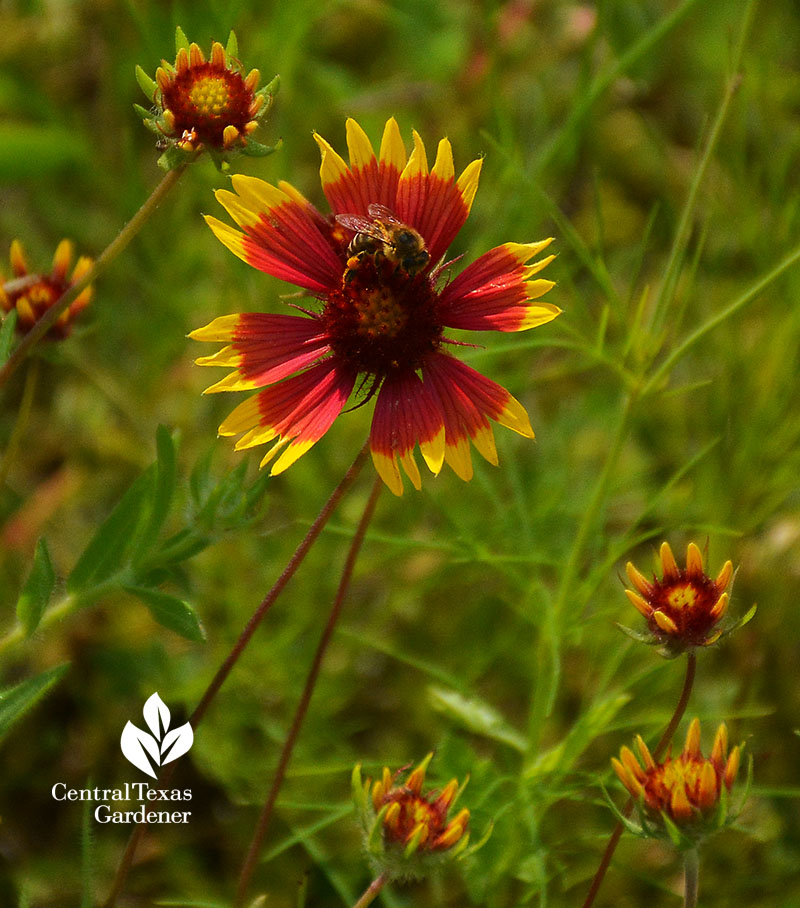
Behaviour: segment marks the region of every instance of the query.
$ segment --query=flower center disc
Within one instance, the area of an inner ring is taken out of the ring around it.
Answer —
[[[199,141],[211,144],[222,144],[224,127],[231,125],[242,131],[250,118],[249,111],[252,96],[240,75],[226,68],[219,68],[209,61],[189,68],[178,74],[163,94],[163,103],[175,116],[175,133],[196,131]]]
[[[430,278],[423,274],[410,275],[395,263],[378,255],[367,257],[348,269],[340,289],[329,295],[321,317],[333,349],[358,372],[370,374],[380,379],[397,370],[417,370],[425,358],[440,346],[443,328],[438,319],[437,295],[431,284]]]

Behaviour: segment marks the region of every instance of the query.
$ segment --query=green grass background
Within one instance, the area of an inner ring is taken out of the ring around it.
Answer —
[[[388,905],[580,906],[614,818],[603,802],[602,784],[623,802],[608,760],[638,732],[654,742],[676,703],[684,668],[623,637],[614,622],[638,623],[618,581],[629,557],[647,572],[660,541],[668,538],[682,562],[688,540],[707,545],[712,572],[729,556],[738,565],[731,614],[759,605],[754,621],[717,648],[703,651],[688,716],[701,716],[706,747],[723,719],[754,761],[754,787],[737,825],[706,843],[701,854],[701,905],[800,906],[798,683],[800,268],[773,273],[799,243],[800,12],[791,1],[615,0],[597,3],[340,0],[325,2],[0,1],[0,247],[18,237],[41,268],[64,235],[97,256],[158,182],[157,153],[131,106],[143,100],[132,72],[172,58],[176,24],[205,49],[235,28],[243,63],[283,79],[273,118],[256,137],[284,148],[267,160],[237,159],[232,170],[291,182],[322,206],[314,129],[344,150],[344,118],[354,115],[377,143],[385,118],[395,115],[407,140],[416,127],[432,151],[441,135],[451,138],[458,168],[485,154],[479,196],[452,250],[470,260],[494,244],[556,236],[558,257],[545,274],[559,283],[548,297],[565,311],[556,322],[527,334],[468,338],[486,345],[463,356],[524,401],[538,435],[535,444],[498,428],[499,470],[475,459],[476,477],[466,486],[447,469],[401,499],[381,498],[281,799],[254,885],[274,908],[295,905],[303,878],[309,907],[350,905],[371,880],[348,803],[351,767],[402,766],[436,748],[432,782],[472,775],[464,797],[477,835],[494,819],[494,836],[470,862],[430,881],[394,887],[380,898]],[[228,181],[206,160],[193,166],[132,245],[98,283],[95,300],[68,343],[45,350],[31,416],[0,498],[0,618],[7,633],[38,537],[46,536],[58,578],[66,577],[95,531],[136,476],[154,460],[156,428],[163,423],[179,438],[178,487],[166,534],[195,522],[189,476],[203,462],[208,485],[228,479],[234,490],[202,528],[204,549],[164,576],[161,588],[187,599],[202,619],[208,640],[193,644],[160,627],[137,599],[116,591],[2,652],[0,683],[10,686],[67,661],[68,673],[4,739],[0,785],[0,905],[88,905],[105,897],[128,830],[91,824],[91,848],[82,842],[80,805],[52,802],[52,784],[118,786],[136,775],[119,751],[119,732],[156,689],[177,716],[190,713],[221,660],[365,439],[370,407],[343,417],[309,455],[280,478],[259,477],[255,455],[236,455],[215,429],[240,396],[199,396],[218,373],[193,367],[193,358],[209,351],[184,336],[219,314],[282,310],[283,284],[243,265],[218,243],[200,217],[221,212],[211,193]],[[145,839],[121,904],[144,907],[162,899],[228,901],[370,485],[369,466],[218,696],[174,782],[194,791],[190,827],[162,827]],[[624,836],[597,906],[680,905],[681,863],[669,846]],[[1,394],[0,437],[9,438],[22,397],[24,368]],[[710,141],[748,19],[737,83],[715,143]]]

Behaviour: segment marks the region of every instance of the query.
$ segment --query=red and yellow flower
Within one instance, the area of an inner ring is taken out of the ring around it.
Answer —
[[[485,253],[454,277],[442,262],[447,249],[466,220],[477,189],[481,160],[475,160],[456,179],[450,142],[442,139],[430,170],[424,144],[415,131],[409,156],[394,118],[386,123],[378,157],[362,128],[351,118],[346,126],[350,165],[320,136],[322,186],[333,213],[325,217],[293,187],[283,181],[276,186],[242,174],[232,177],[233,191],[221,190],[215,194],[242,231],[210,216],[206,219],[217,237],[241,259],[264,272],[297,285],[317,299],[319,306],[300,315],[251,313],[222,316],[189,336],[228,345],[217,354],[199,359],[198,364],[231,367],[234,371],[207,391],[261,390],[236,408],[218,430],[224,435],[239,435],[237,450],[273,442],[261,464],[280,474],[323,437],[353,395],[359,403],[376,398],[370,434],[371,455],[378,473],[395,494],[402,494],[401,466],[417,490],[422,484],[414,453],[417,444],[428,468],[436,475],[445,461],[465,481],[472,477],[470,441],[490,463],[498,463],[491,421],[497,422],[527,437],[534,437],[525,409],[510,393],[460,361],[447,350],[455,343],[444,330],[521,331],[543,324],[560,314],[557,306],[537,301],[554,283],[536,276],[553,259],[552,255],[527,264],[551,242],[507,243]],[[399,244],[409,242],[415,254],[404,259]]]
[[[700,746],[700,723],[696,718],[690,723],[683,752],[676,759],[669,756],[661,763],[656,763],[642,738],[636,737],[639,760],[627,746],[621,749],[619,760],[612,758],[612,765],[620,780],[639,806],[644,832],[649,835],[667,834],[676,840],[676,831],[684,844],[693,844],[699,836],[723,824],[727,811],[727,793],[731,791],[740,766],[741,748],[737,745],[728,754],[728,733],[724,722],[717,730],[710,757],[703,757]]]
[[[149,111],[136,105],[146,126],[159,135],[161,144],[168,147],[160,162],[168,170],[206,150],[223,170],[232,151],[261,156],[274,150],[253,141],[251,135],[271,108],[274,94],[279,84],[277,77],[264,88],[257,90],[260,74],[256,68],[246,74],[238,58],[238,46],[235,34],[231,32],[227,46],[213,42],[208,60],[196,43],[189,44],[181,28],[176,29],[176,59],[174,65],[163,59],[153,81],[139,66],[136,70],[137,80],[154,107]]]
[[[403,779],[405,768],[393,773],[385,766],[380,778],[362,780],[360,766],[354,769],[352,780],[354,798],[366,837],[366,848],[380,872],[385,872],[392,878],[421,875],[443,862],[472,853],[484,844],[490,833],[490,828],[478,843],[468,849],[470,812],[464,807],[450,817],[450,812],[464,788],[454,777],[443,788],[422,792],[428,766],[433,756],[432,752]]]
[[[66,291],[80,280],[91,269],[93,262],[90,257],[80,256],[68,277],[74,256],[74,247],[71,241],[64,239],[59,244],[55,252],[50,274],[43,274],[31,271],[23,248],[18,240],[13,241],[10,250],[10,261],[13,278],[7,282],[0,272],[0,308],[6,312],[16,311],[17,316],[16,328],[22,333],[27,333],[45,312],[53,306]],[[75,318],[89,303],[93,295],[93,287],[88,285],[62,313],[48,333],[48,337],[62,339],[69,335]]]
[[[627,597],[648,623],[649,633],[644,641],[661,646],[666,655],[674,656],[690,647],[709,646],[751,619],[755,606],[734,625],[724,629],[719,625],[728,610],[729,598],[728,589],[734,574],[732,562],[728,559],[714,579],[705,573],[702,553],[694,542],[688,544],[685,569],[679,567],[668,543],[664,542],[660,549],[661,577],[654,575],[651,581],[629,561],[626,566],[626,573],[634,589],[625,589]]]

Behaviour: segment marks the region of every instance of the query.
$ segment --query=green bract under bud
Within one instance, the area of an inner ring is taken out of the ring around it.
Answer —
[[[422,877],[442,864],[473,853],[485,843],[491,832],[491,826],[477,844],[469,845],[469,812],[465,807],[450,817],[450,811],[467,783],[460,785],[455,778],[442,788],[422,793],[426,769],[433,755],[429,754],[403,781],[398,781],[403,769],[393,774],[385,767],[379,780],[362,779],[360,766],[356,766],[352,774],[353,797],[365,837],[365,847],[375,870],[391,879]]]
[[[736,746],[728,753],[728,733],[724,722],[717,730],[710,757],[704,757],[700,748],[700,722],[695,718],[690,724],[684,748],[679,756],[656,763],[642,738],[637,736],[636,743],[639,759],[629,747],[622,747],[619,760],[612,758],[614,770],[638,806],[640,825],[634,824],[618,813],[625,826],[637,835],[669,839],[680,850],[694,848],[703,839],[726,824],[730,818],[728,799],[739,769],[742,747]]]
[[[259,90],[260,73],[255,68],[246,74],[238,58],[238,44],[232,31],[226,47],[214,41],[208,60],[197,44],[189,43],[180,26],[176,31],[176,57],[174,65],[164,60],[152,80],[138,65],[136,71],[137,82],[153,105],[149,110],[135,104],[146,126],[159,136],[159,146],[165,149],[158,164],[169,171],[206,151],[220,170],[228,170],[230,158],[239,153],[256,156],[269,154],[276,149],[253,141],[251,135],[268,114],[279,86],[279,76]]]
[[[647,621],[647,630],[643,632],[617,625],[629,636],[638,641],[659,647],[659,652],[667,658],[676,657],[688,649],[710,646],[748,622],[756,612],[755,605],[740,619],[725,626],[722,622],[727,612],[729,600],[729,588],[734,575],[732,562],[727,560],[715,578],[705,573],[702,553],[695,543],[688,544],[685,569],[679,567],[668,543],[664,542],[660,549],[661,577],[654,574],[651,581],[630,562],[626,566],[626,572],[633,589],[625,589],[628,599]]]

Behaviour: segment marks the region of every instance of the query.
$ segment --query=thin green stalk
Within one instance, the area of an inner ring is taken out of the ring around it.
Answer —
[[[682,258],[688,241],[699,190],[704,178],[730,108],[730,104],[741,82],[739,70],[746,40],[752,20],[756,0],[750,0],[746,9],[742,26],[732,60],[732,74],[727,83],[722,102],[709,135],[698,166],[695,171],[674,237],[668,260],[664,270],[664,278],[659,288],[654,307],[650,334],[656,336],[663,326],[668,308],[671,302],[681,269]]]
[[[746,306],[786,271],[800,260],[800,244],[772,270],[756,282],[728,306],[710,318],[678,345],[674,349],[651,375],[642,389],[643,396],[658,387],[676,363],[685,355],[688,350],[720,324]]]
[[[22,437],[28,425],[39,375],[40,365],[39,360],[34,360],[31,365],[26,375],[22,398],[7,447],[0,462],[0,489],[4,486],[10,469],[15,458]]]
[[[37,634],[51,625],[91,603],[101,598],[107,591],[118,588],[115,583],[107,583],[77,594],[68,594],[46,610],[37,626]],[[0,656],[7,650],[12,648],[26,639],[27,634],[23,626],[18,623],[0,641]]]
[[[544,147],[533,164],[533,174],[540,173],[554,160],[564,147],[575,146],[574,134],[587,117],[597,100],[616,82],[620,75],[635,65],[649,53],[656,44],[678,25],[694,6],[698,4],[699,0],[685,0],[680,6],[661,20],[629,48],[625,53],[597,75],[593,82],[572,107],[564,125],[551,142]]]
[[[595,528],[620,454],[626,440],[631,417],[639,396],[635,389],[626,395],[603,466],[576,531],[567,561],[562,571],[556,600],[547,612],[545,625],[542,629],[535,663],[540,666],[532,699],[528,738],[530,753],[536,753],[544,724],[544,718],[551,713],[559,686],[561,670],[561,660],[558,642],[560,637],[563,614],[570,596],[574,595],[575,586],[587,541]],[[549,663],[549,672],[543,669]]]
[[[286,772],[318,679],[322,663],[340,615],[350,583],[354,567],[377,503],[383,484],[381,478],[376,478],[373,488],[351,543],[331,610],[312,661],[302,694],[281,752],[273,780],[240,873],[234,906],[243,905],[249,884],[256,867],[261,849]],[[376,891],[366,904],[378,893]]]
[[[150,196],[117,236],[101,254],[87,273],[66,291],[62,295],[42,316],[24,337],[5,363],[0,369],[0,387],[2,387],[71,303],[106,269],[127,246],[141,229],[171,189],[179,180],[189,163],[187,162],[168,172],[155,188]]]
[[[195,731],[211,703],[246,647],[261,622],[280,593],[297,570],[311,547],[322,531],[346,492],[359,474],[367,458],[369,444],[365,444],[343,478],[332,493],[284,569],[251,617],[228,655],[210,683],[200,702],[188,720]],[[146,828],[144,824],[137,824],[131,834],[118,866],[109,894],[102,908],[113,908],[116,904],[132,865],[137,848]],[[172,763],[162,775],[160,787],[166,787],[177,764]]]
[[[680,696],[673,714],[652,753],[654,760],[658,760],[664,754],[670,743],[675,731],[685,712],[693,687],[696,674],[696,654],[690,649],[687,653],[687,660],[686,671]],[[610,836],[582,908],[591,908],[602,883],[624,829],[622,822],[618,822]],[[633,799],[629,799],[622,811],[624,817],[629,817],[632,812],[634,804]]]
[[[387,883],[389,878],[388,873],[385,871],[373,881],[353,906],[353,908],[367,908],[377,896]]]
[[[697,904],[699,884],[699,854],[696,848],[688,849],[684,854],[684,875],[685,881],[684,904],[684,908],[696,908]]]

